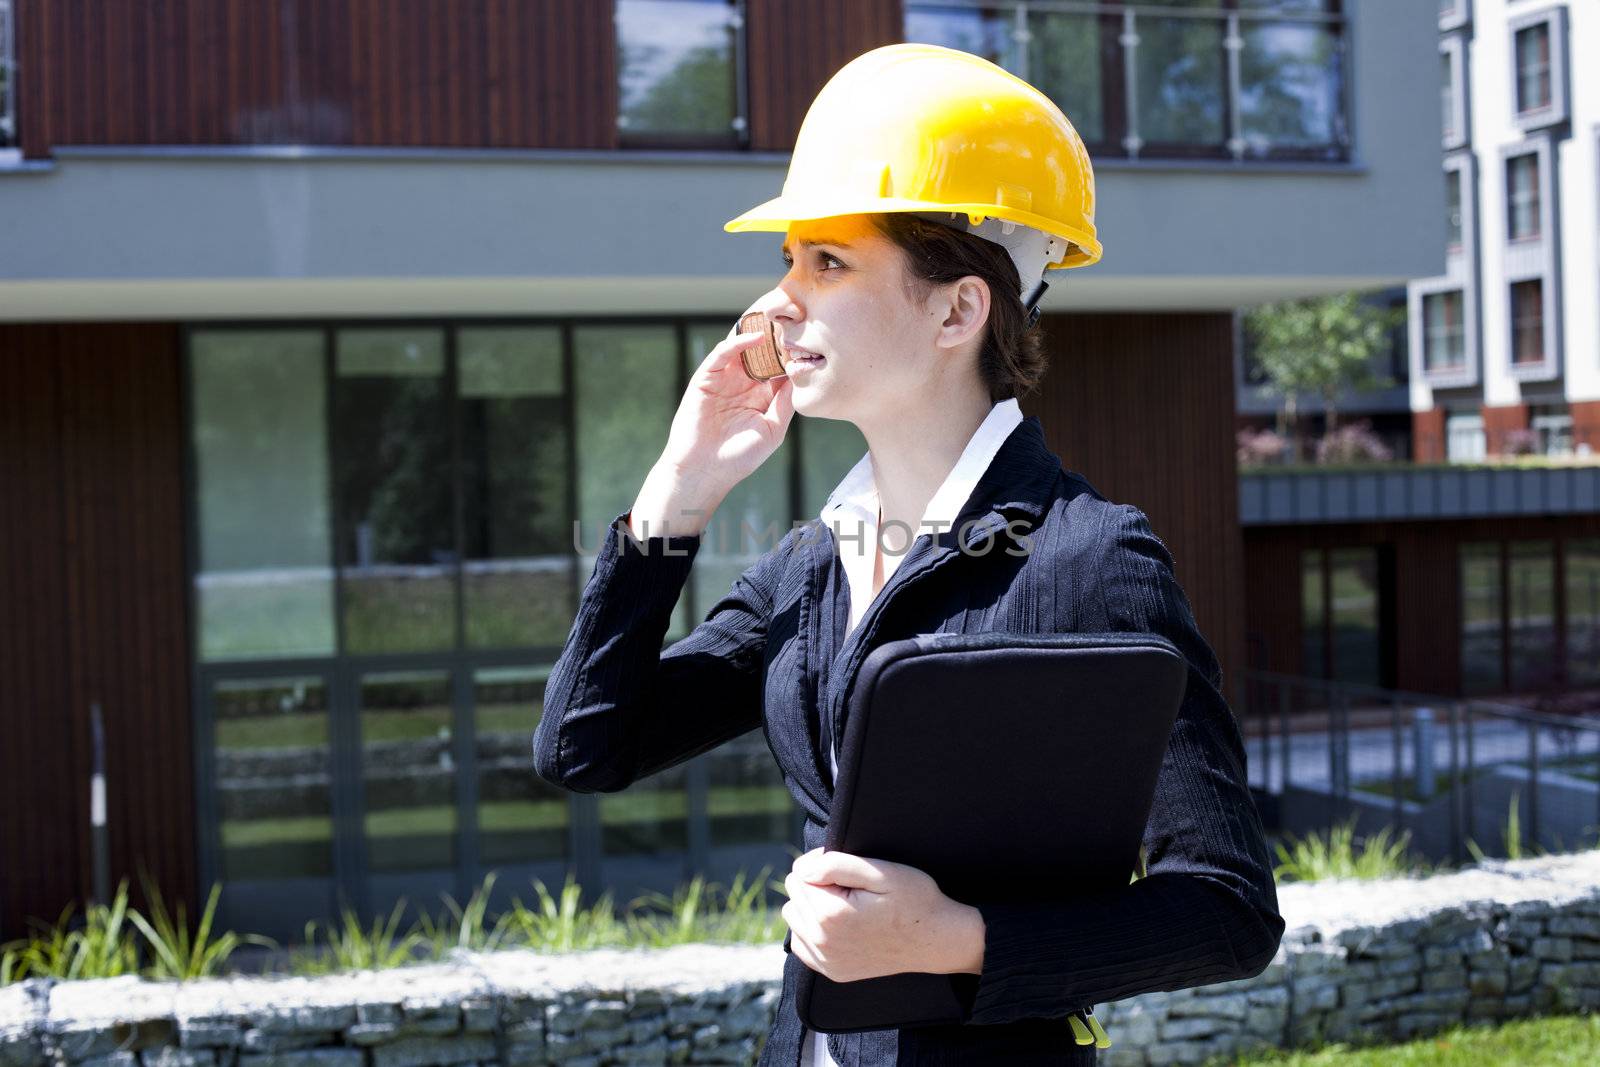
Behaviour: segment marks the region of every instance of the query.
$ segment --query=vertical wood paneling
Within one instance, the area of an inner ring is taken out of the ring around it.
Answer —
[[[867,50],[903,40],[903,6],[900,0],[814,0],[804,6],[803,14],[786,0],[749,0],[747,7],[747,34],[749,61],[749,117],[752,148],[779,151],[791,149],[805,113],[820,87],[844,64]]]
[[[0,669],[9,680],[0,697],[0,842],[0,934],[21,933],[25,916],[54,918],[66,903],[84,898],[91,881],[88,811],[89,707],[98,700],[105,715],[112,879],[149,869],[167,899],[194,902],[194,814],[181,483],[181,420],[177,335],[173,326],[144,324],[0,326],[0,560],[9,593],[0,602]],[[49,821],[28,816],[44,809],[55,815]]]
[[[1188,596],[1202,632],[1217,654],[1227,686],[1244,661],[1243,549],[1238,517],[1234,446],[1235,403],[1231,316],[1224,314],[1140,315],[1045,315],[1045,336],[1052,363],[1038,394],[1021,401],[1025,412],[1039,415],[1054,452],[1110,500],[1139,506],[1174,556],[1176,576]]]
[[[153,0],[146,4],[104,4],[96,0],[19,0],[17,23],[22,76],[18,91],[19,124],[24,155],[41,159],[57,144],[315,144],[389,146],[615,148],[617,93],[612,4],[590,0],[408,0]]]

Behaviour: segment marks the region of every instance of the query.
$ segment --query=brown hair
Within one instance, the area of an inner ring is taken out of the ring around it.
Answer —
[[[1037,388],[1048,366],[1039,326],[1028,326],[1028,313],[1022,303],[1018,271],[1008,252],[1002,246],[961,230],[908,213],[877,213],[872,218],[877,228],[906,253],[907,273],[919,283],[924,293],[935,286],[973,275],[985,281],[990,291],[990,313],[985,334],[979,353],[978,370],[993,403],[1029,394]]]

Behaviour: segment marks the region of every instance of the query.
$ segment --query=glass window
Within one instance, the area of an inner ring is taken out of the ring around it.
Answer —
[[[1223,20],[1182,17],[1142,16],[1136,21],[1139,43],[1135,54],[1139,137],[1147,144],[1175,146],[1220,146],[1225,138],[1227,79],[1223,42],[1226,24]]]
[[[1517,91],[1517,110],[1519,114],[1547,108],[1551,103],[1550,27],[1549,22],[1539,22],[1518,30],[1515,35]]]
[[[334,588],[329,520],[329,478],[323,333],[313,330],[199,330],[191,335],[190,381],[198,524],[198,570],[195,576],[198,654],[202,661],[328,655],[335,651]]]
[[[946,4],[907,3],[905,13],[905,37],[907,41],[942,45],[974,54],[1013,71],[1018,69],[1015,53],[1016,14],[1014,10]],[[1076,115],[1068,114],[1076,122]]]
[[[1244,20],[1242,24],[1243,48],[1240,58],[1240,114],[1242,135],[1252,153],[1263,154],[1274,146],[1303,148],[1335,145],[1340,135],[1341,70],[1338,51],[1339,29],[1329,24]]]
[[[1512,541],[1509,545],[1511,672],[1511,689],[1522,692],[1535,692],[1549,689],[1555,685],[1555,656],[1554,567],[1553,544],[1550,540]]]
[[[528,745],[541,717],[544,686],[550,668],[511,667],[479,669],[473,676],[477,764],[479,855],[485,865],[516,865],[565,860],[569,854],[570,792],[545,782],[532,772]]]
[[[217,680],[211,688],[211,712],[214,725],[214,784],[220,836],[220,878],[225,882],[332,876],[333,870],[333,832],[328,692],[323,680],[316,677]]]
[[[1462,194],[1463,172],[1453,169],[1444,171],[1446,194],[1447,225],[1448,229],[1447,248],[1452,251],[1460,250],[1463,243]]]
[[[339,518],[339,551],[345,650],[354,654],[445,650],[456,645],[456,558],[451,470],[451,417],[445,377],[443,332],[435,329],[350,328],[337,332],[335,382],[335,464]]]
[[[397,671],[363,676],[359,686],[361,754],[367,860],[370,870],[388,872],[437,870],[455,864],[457,828],[456,778],[452,747],[453,706],[449,673],[442,671]]]
[[[1537,438],[1540,452],[1546,455],[1571,455],[1573,451],[1573,419],[1569,412],[1557,409],[1555,405],[1536,405],[1530,407],[1530,426]]]
[[[1600,686],[1600,537],[1567,541],[1565,558],[1566,627],[1567,635],[1567,671],[1569,684],[1576,686]]]
[[[1441,101],[1443,124],[1443,135],[1446,140],[1453,140],[1458,134],[1456,127],[1456,109],[1454,75],[1454,53],[1444,50],[1440,53],[1441,73]]]
[[[1105,103],[1109,78],[1114,74],[1117,82],[1109,85],[1111,92],[1121,93],[1120,68],[1110,69],[1117,61],[1119,51],[1120,20],[1109,16],[1029,10],[1028,17],[1027,65],[1028,79],[1058,104],[1087,144],[1099,144],[1108,140]]]
[[[17,141],[15,110],[15,94],[13,86],[13,74],[15,63],[15,42],[14,38],[12,4],[11,0],[0,0],[0,147],[9,147]]]
[[[1528,153],[1507,159],[1507,181],[1508,237],[1513,240],[1538,238],[1540,234],[1539,156],[1535,153]]]
[[[467,645],[476,648],[561,646],[574,619],[576,586],[568,498],[569,455],[561,329],[550,327],[463,328],[458,335],[464,551],[463,583]]]
[[[1301,601],[1302,673],[1310,677],[1325,678],[1329,676],[1324,590],[1324,549],[1308,549],[1301,552]]]
[[[617,0],[615,14],[618,41],[619,107],[618,124],[625,140],[737,141],[745,122],[739,113],[736,74],[740,32],[737,6],[729,0]]]
[[[1500,545],[1497,541],[1461,544],[1461,667],[1463,692],[1469,695],[1503,690],[1503,635],[1501,623],[1501,595]]]
[[[1512,311],[1513,362],[1517,364],[1538,363],[1544,359],[1542,282],[1538,278],[1514,283],[1510,286]]]
[[[1333,642],[1334,677],[1341,681],[1377,686],[1382,684],[1379,603],[1379,583],[1377,549],[1371,546],[1330,549],[1329,556]]]
[[[609,523],[632,505],[666,441],[681,393],[677,330],[671,325],[582,326],[573,330],[574,366],[574,404],[577,414],[576,460],[580,557],[578,570],[585,580],[593,573],[598,547],[603,542]],[[688,603],[680,598],[667,637],[678,637],[688,633]]]
[[[1486,454],[1486,435],[1483,417],[1477,414],[1448,414],[1446,418],[1447,458],[1452,462],[1483,460]]]
[[[1424,295],[1424,350],[1425,368],[1430,371],[1463,367],[1465,363],[1465,336],[1461,290],[1453,290]]]

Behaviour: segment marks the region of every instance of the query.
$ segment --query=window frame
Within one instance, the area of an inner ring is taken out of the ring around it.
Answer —
[[[1476,385],[1479,379],[1479,347],[1477,343],[1477,307],[1471,288],[1461,279],[1453,276],[1443,276],[1414,283],[1408,287],[1408,314],[1413,380],[1426,382],[1432,389]],[[1427,300],[1450,292],[1459,292],[1462,308],[1463,360],[1461,364],[1429,368],[1427,362],[1427,323],[1425,317]]]
[[[1453,9],[1450,13],[1440,12],[1438,19],[1438,28],[1440,32],[1445,32],[1462,29],[1471,24],[1473,0],[1453,0]]]
[[[15,5],[13,0],[0,0],[0,160],[16,153],[20,143],[18,134],[16,101],[17,87],[16,33]]]
[[[1508,349],[1508,363],[1512,369],[1542,365],[1549,357],[1545,311],[1546,286],[1542,277],[1535,276],[1507,282],[1508,325],[1510,336],[1510,345]],[[1537,360],[1523,360],[1518,358],[1520,334],[1523,322],[1518,294],[1519,287],[1538,286],[1538,299],[1534,304],[1538,310],[1537,327],[1541,357]]]
[[[1505,218],[1505,234],[1502,242],[1500,291],[1493,298],[1502,302],[1504,325],[1499,331],[1500,343],[1506,345],[1505,367],[1510,378],[1519,382],[1555,380],[1561,373],[1563,350],[1560,314],[1560,237],[1553,142],[1548,135],[1536,134],[1500,149],[1502,183],[1508,181],[1510,159],[1529,154],[1537,155],[1539,211],[1539,237],[1510,238],[1510,218]],[[1518,363],[1514,358],[1516,334],[1511,294],[1513,285],[1534,280],[1541,281],[1542,333],[1543,360]],[[1500,200],[1509,210],[1509,190],[1504,190]]]
[[[1526,132],[1564,123],[1570,118],[1570,103],[1568,89],[1567,36],[1567,12],[1564,4],[1514,16],[1508,22],[1510,108],[1512,125]],[[1521,77],[1517,51],[1518,33],[1541,24],[1546,24],[1549,41],[1550,102],[1547,106],[1524,112],[1519,109]]]
[[[1443,100],[1441,96],[1441,144],[1445,152],[1465,147],[1470,143],[1470,80],[1467,76],[1468,51],[1465,46],[1465,38],[1457,34],[1451,34],[1441,39],[1438,52],[1450,61],[1450,92],[1449,125],[1444,125]]]
[[[1545,194],[1545,158],[1536,145],[1518,146],[1502,153],[1502,162],[1504,183],[1505,229],[1507,243],[1530,244],[1543,240],[1547,231],[1545,226],[1544,207],[1547,198]],[[1533,206],[1533,231],[1526,233],[1515,233],[1514,221],[1517,216],[1516,190],[1512,181],[1513,168],[1523,161],[1531,159],[1534,169],[1534,181],[1532,190]]]
[[[622,102],[622,20],[620,16],[621,0],[611,0],[613,46],[616,56],[616,114],[613,118],[617,148],[622,151],[679,150],[745,151],[751,147],[750,113],[750,96],[748,80],[748,33],[747,0],[698,0],[708,7],[716,5],[728,8],[729,27],[733,40],[733,113],[726,136],[701,132],[677,133],[669,131],[632,130],[625,126]]]

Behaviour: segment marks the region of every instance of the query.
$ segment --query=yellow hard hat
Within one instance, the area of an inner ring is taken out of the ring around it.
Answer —
[[[725,223],[726,232],[786,231],[792,222],[850,214],[902,212],[964,216],[974,232],[1003,244],[1019,225],[1047,235],[1038,269],[1087,266],[1102,258],[1094,222],[1095,197],[1092,165],[1081,138],[1063,112],[1040,90],[982,57],[936,45],[906,42],[870,50],[845,65],[821,88],[802,122],[781,195]]]

